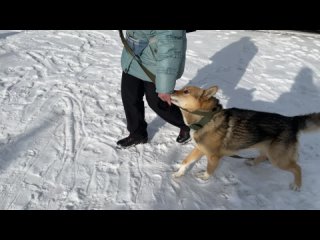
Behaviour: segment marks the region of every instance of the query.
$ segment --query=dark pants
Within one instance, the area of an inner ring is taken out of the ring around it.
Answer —
[[[173,104],[170,106],[159,98],[153,83],[145,81],[123,72],[122,75],[121,90],[122,100],[124,108],[127,121],[127,128],[131,136],[147,136],[147,124],[145,120],[145,111],[143,97],[145,95],[149,106],[163,119],[167,122],[179,128],[187,127],[184,122],[182,115],[179,108]]]

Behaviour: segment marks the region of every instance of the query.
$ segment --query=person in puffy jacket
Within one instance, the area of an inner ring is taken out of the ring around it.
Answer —
[[[147,124],[145,120],[145,111],[143,98],[145,94],[148,105],[163,119],[167,122],[179,128],[180,132],[177,138],[177,142],[183,143],[190,139],[189,127],[185,125],[180,109],[176,106],[171,104],[170,94],[174,91],[176,80],[180,78],[184,72],[187,42],[185,30],[126,30],[126,41],[137,57],[145,67],[155,75],[155,85],[141,67],[133,56],[124,48],[121,57],[121,66],[123,71],[121,82],[121,94],[127,122],[127,128],[129,132],[129,136],[118,141],[117,145],[121,147],[128,147],[139,144],[148,142]]]

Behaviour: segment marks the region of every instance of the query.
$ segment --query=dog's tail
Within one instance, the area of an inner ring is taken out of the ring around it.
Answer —
[[[314,113],[310,114],[298,116],[296,116],[293,118],[297,121],[299,130],[305,132],[309,132],[317,130],[320,130],[320,113]]]

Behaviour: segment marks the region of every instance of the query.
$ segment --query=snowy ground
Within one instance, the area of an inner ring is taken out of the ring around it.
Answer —
[[[301,192],[289,191],[289,184],[292,180],[291,174],[277,169],[267,162],[255,167],[248,167],[243,160],[228,158],[223,159],[214,176],[206,183],[197,180],[193,175],[206,167],[206,159],[202,159],[180,179],[174,181],[171,177],[177,163],[181,162],[192,148],[194,143],[181,146],[175,142],[178,130],[157,117],[147,106],[146,117],[149,124],[150,143],[125,150],[116,150],[115,143],[118,139],[127,135],[125,120],[120,94],[120,57],[122,46],[116,31],[0,31],[0,209],[320,209],[320,133],[300,136],[300,163],[303,175],[303,186]],[[185,85],[208,87],[216,83],[221,89],[218,96],[225,107],[236,107],[275,112],[287,115],[295,115],[320,111],[320,35],[262,31],[199,31],[188,34],[187,64],[184,76],[177,84],[177,89]],[[243,155],[252,156],[255,152],[242,152]]]

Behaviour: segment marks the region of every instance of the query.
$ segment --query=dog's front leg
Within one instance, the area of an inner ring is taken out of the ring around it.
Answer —
[[[173,177],[176,178],[181,177],[185,172],[188,166],[192,163],[198,160],[204,155],[202,151],[200,151],[196,146],[192,151],[183,161],[179,169],[176,173],[173,174]]]
[[[213,173],[217,167],[219,163],[220,157],[216,156],[207,156],[208,159],[207,170],[199,173],[195,176],[203,180],[208,180],[209,178]]]

